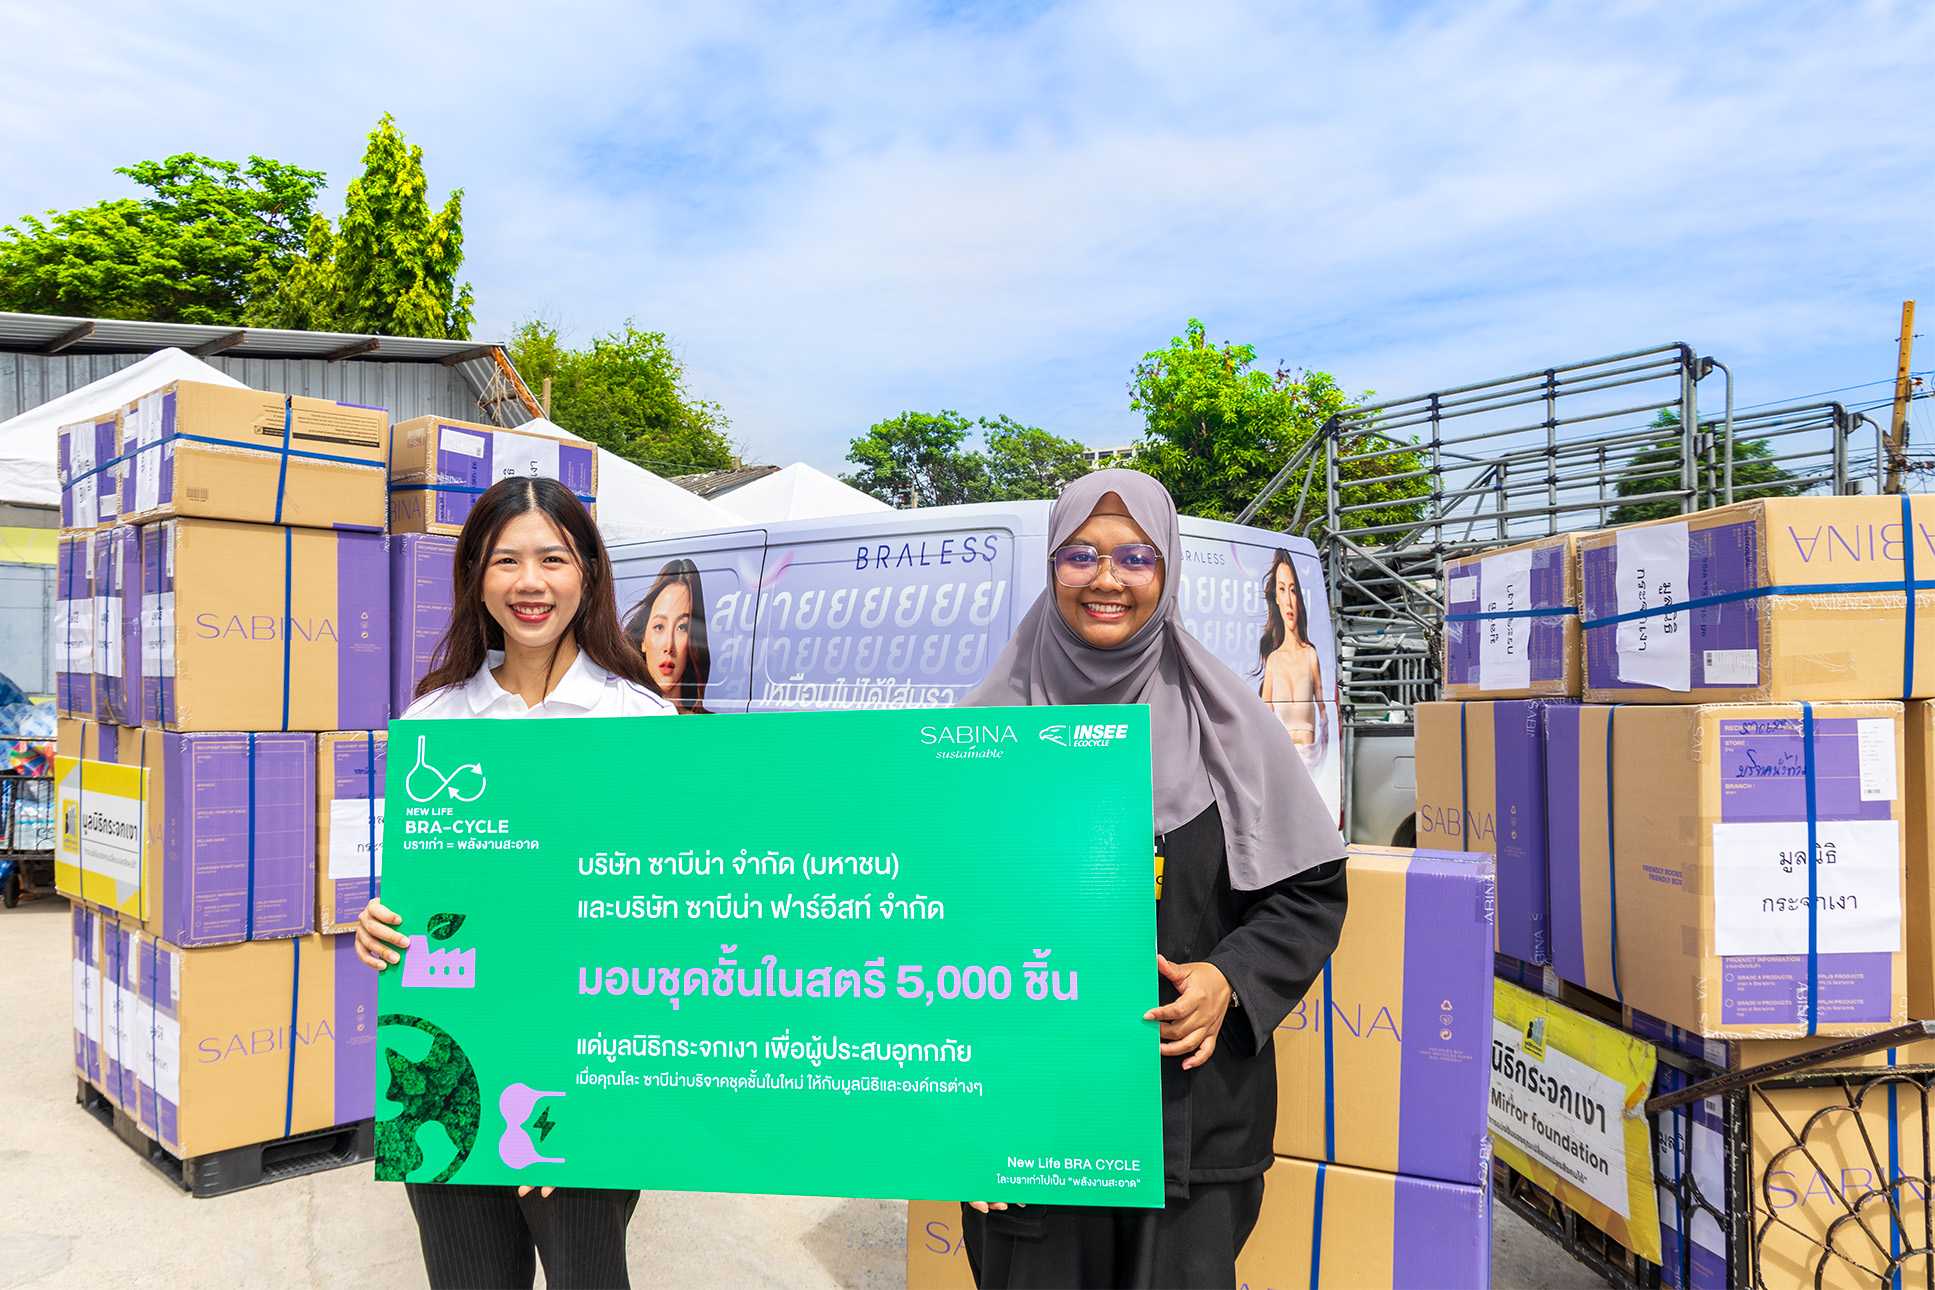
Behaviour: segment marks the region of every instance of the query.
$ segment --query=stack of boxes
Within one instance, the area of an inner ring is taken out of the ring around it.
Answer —
[[[369,775],[342,774],[333,754],[351,745],[379,764],[388,709],[390,614],[384,532],[388,417],[384,410],[180,381],[60,433],[63,492],[60,581],[67,627],[60,650],[57,885],[74,900],[75,1071],[174,1156],[191,1158],[365,1119],[374,1112],[375,977],[356,960],[333,900],[319,905],[318,864],[333,872],[343,848],[374,873],[373,830],[347,840],[346,818],[378,815]]]
[[[1420,840],[1492,851],[1499,856],[1499,973],[1644,1037],[1723,1068],[1740,1068],[1935,1013],[1929,814],[1935,795],[1935,651],[1926,578],[1935,574],[1935,497],[1774,498],[1612,530],[1542,540],[1452,563],[1447,569],[1446,702],[1419,705],[1417,754]],[[1795,1175],[1754,1196],[1755,1220],[1794,1233],[1787,1272],[1806,1281],[1840,1207],[1840,1178],[1821,1179],[1778,1119],[1800,1131],[1815,1109],[1801,1092],[1777,1091],[1752,1114],[1756,1178]],[[1675,1112],[1657,1159],[1666,1284],[1725,1285],[1726,1250],[1711,1216],[1683,1210],[1669,1184],[1688,1171],[1717,1202],[1724,1194],[1717,1104]],[[1851,1114],[1817,1122],[1808,1140],[1818,1159],[1869,1154]],[[1921,1130],[1879,1110],[1870,1140],[1921,1143]],[[1662,1062],[1656,1089],[1682,1087],[1687,1077]],[[1923,1176],[1920,1159],[1899,1161],[1901,1174]]]

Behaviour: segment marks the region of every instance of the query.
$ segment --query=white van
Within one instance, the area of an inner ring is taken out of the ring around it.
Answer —
[[[653,613],[695,605],[685,651],[646,648],[663,690],[689,710],[725,712],[949,706],[981,680],[1046,582],[1048,501],[927,508],[714,531],[612,546],[620,615],[635,643],[647,647]],[[1303,538],[1184,516],[1180,601],[1186,626],[1227,665],[1261,689],[1270,656],[1314,650],[1320,680],[1311,692],[1274,703],[1334,814],[1341,798],[1335,641],[1317,551]]]

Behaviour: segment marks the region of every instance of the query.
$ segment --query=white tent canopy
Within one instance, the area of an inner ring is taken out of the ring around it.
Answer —
[[[799,519],[811,519],[890,511],[895,508],[804,463],[794,463],[715,498],[715,505],[750,523],[766,523]]]
[[[0,423],[0,502],[50,507],[59,505],[57,430],[61,427],[119,407],[156,388],[180,379],[234,387],[241,383],[175,347],[159,350],[116,372]]]

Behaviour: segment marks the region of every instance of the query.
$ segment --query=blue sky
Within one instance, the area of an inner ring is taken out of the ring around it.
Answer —
[[[426,152],[433,195],[464,188],[468,261],[483,337],[541,315],[581,341],[630,319],[673,336],[698,394],[722,403],[749,458],[840,466],[848,438],[908,407],[1009,415],[1103,447],[1135,437],[1125,386],[1136,359],[1201,316],[1214,337],[1251,341],[1263,360],[1332,370],[1347,388],[1399,395],[1676,339],[1732,365],[1744,405],[1881,380],[1847,398],[1885,396],[1904,296],[1935,318],[1935,7],[1905,4],[1317,5],[1193,4],[581,6],[561,13],[479,0],[441,18],[442,6],[336,6],[332,11],[92,4],[86,17],[0,0],[0,21],[28,56],[9,69],[0,168],[0,219],[124,192],[112,166],[177,151],[267,155],[351,177],[368,127],[387,109]],[[1935,325],[1918,363],[1935,367]]]

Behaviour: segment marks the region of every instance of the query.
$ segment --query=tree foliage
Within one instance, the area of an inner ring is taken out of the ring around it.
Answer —
[[[1612,510],[1607,522],[1614,525],[1671,517],[1682,513],[1678,496],[1656,497],[1660,492],[1676,492],[1681,488],[1682,447],[1679,415],[1668,408],[1657,413],[1651,426],[1665,433],[1634,455],[1614,488],[1615,497],[1651,499],[1628,502]],[[1801,494],[1807,487],[1772,459],[1772,445],[1763,439],[1734,443],[1732,457],[1735,502]],[[1718,499],[1724,487],[1725,453],[1714,434],[1702,434],[1695,443],[1695,479],[1705,496]]]
[[[241,164],[184,152],[159,161],[143,161],[115,170],[148,191],[146,197],[109,200],[0,228],[0,309],[31,313],[221,325],[242,323],[257,293],[273,288],[301,251],[315,198],[325,180],[323,173],[256,156]]]
[[[449,339],[467,339],[474,319],[472,288],[457,278],[463,261],[462,189],[454,190],[440,211],[431,210],[421,147],[409,145],[389,114],[384,115],[368,138],[362,174],[346,187],[344,212],[337,227],[319,213],[309,219],[302,252],[259,298],[248,319],[253,325]]]
[[[687,388],[684,367],[664,333],[640,331],[631,322],[580,350],[564,346],[555,328],[536,320],[524,322],[515,332],[508,354],[521,376],[536,390],[547,377],[552,381],[551,419],[567,430],[663,476],[731,468],[736,456],[726,433],[730,424],[719,404],[692,397]]]
[[[1088,471],[1083,445],[1002,414],[972,420],[950,409],[936,413],[906,412],[871,426],[866,434],[851,441],[848,459],[856,469],[843,477],[847,483],[891,504],[927,506],[1054,497],[1070,481]],[[977,429],[984,439],[981,451],[964,446]]]

